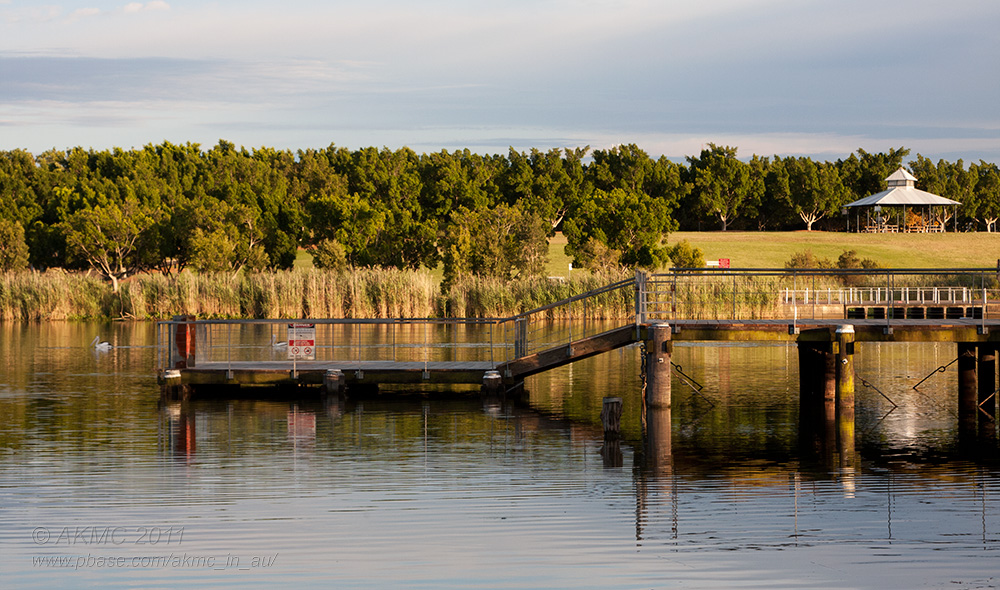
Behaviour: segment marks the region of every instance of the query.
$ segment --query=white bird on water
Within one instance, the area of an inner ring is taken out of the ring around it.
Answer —
[[[100,341],[100,336],[95,336],[94,340],[92,341],[91,345],[95,350],[100,351],[109,351],[112,347],[108,342]]]
[[[283,349],[287,347],[287,342],[283,341],[277,341],[276,335],[272,334],[271,343],[272,348],[279,349]]]

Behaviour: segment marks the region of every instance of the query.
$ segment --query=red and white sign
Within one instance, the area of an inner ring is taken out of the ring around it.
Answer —
[[[294,323],[288,325],[287,350],[289,359],[308,360],[315,360],[315,324]]]

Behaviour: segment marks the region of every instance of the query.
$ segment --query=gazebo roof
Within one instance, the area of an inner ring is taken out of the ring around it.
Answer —
[[[901,167],[886,179],[889,189],[850,203],[845,207],[884,206],[951,206],[960,205],[960,202],[914,188],[917,178]]]

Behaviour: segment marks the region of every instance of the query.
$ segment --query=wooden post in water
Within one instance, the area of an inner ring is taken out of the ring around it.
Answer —
[[[837,356],[833,350],[833,342],[829,343],[824,343],[818,348],[821,358],[821,382],[824,402],[828,406],[836,407],[837,393]]]
[[[502,378],[500,372],[495,370],[490,370],[485,372],[483,380],[483,391],[488,394],[497,394],[503,391],[503,387]]]
[[[978,364],[978,404],[987,414],[995,419],[996,413],[996,398],[993,394],[997,386],[996,345],[986,344],[980,344],[978,348],[979,359]]]
[[[804,408],[814,404],[814,391],[816,387],[817,362],[819,358],[818,352],[813,344],[808,342],[798,342],[797,346],[798,352],[799,375],[800,389],[800,406]]]
[[[670,408],[651,408],[647,411],[646,420],[646,431],[645,465],[650,471],[657,474],[669,474],[672,470],[672,417]]]
[[[838,447],[841,457],[841,467],[850,467],[854,466],[855,442],[855,405],[854,364],[853,360],[855,345],[855,334],[853,325],[839,325],[836,331],[837,339],[837,353],[835,358],[836,370],[836,411],[839,442]]]
[[[324,376],[324,388],[327,395],[337,395],[343,392],[346,384],[346,378],[342,371],[337,369],[328,369]]]
[[[671,329],[668,324],[655,324],[649,326],[646,344],[646,405],[650,408],[669,408],[671,404],[671,362],[672,348]]]
[[[855,345],[855,334],[853,325],[840,325],[837,330],[836,378],[836,400],[838,414],[851,417],[853,422],[855,404],[854,364],[853,360]]]
[[[604,397],[601,414],[601,419],[603,427],[604,440],[617,440],[621,437],[620,427],[620,423],[623,407],[621,397]]]
[[[960,437],[975,436],[977,420],[978,402],[977,398],[978,394],[976,367],[977,363],[976,344],[960,342],[957,346],[958,350],[958,395],[959,425]]]

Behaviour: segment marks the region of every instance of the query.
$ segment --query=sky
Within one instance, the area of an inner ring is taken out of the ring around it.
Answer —
[[[1000,6],[996,0],[492,0],[212,1],[0,0],[0,149],[137,148],[163,142],[200,144],[206,150],[223,139],[248,148],[409,147],[419,153],[468,148],[482,154],[584,146],[601,149],[632,142],[652,155],[682,160],[712,143],[739,147],[739,155],[802,155],[835,161],[860,148],[874,153],[902,146],[931,159],[1000,162]]]

